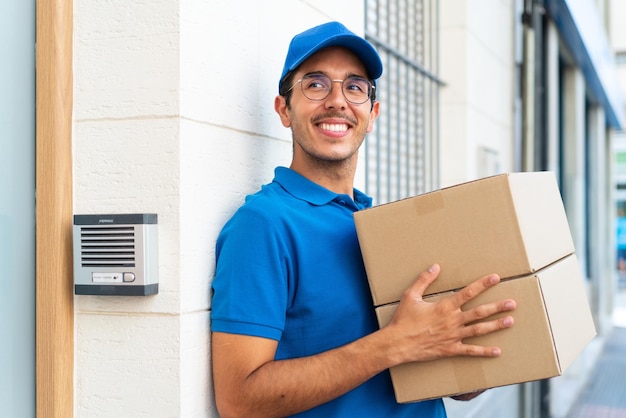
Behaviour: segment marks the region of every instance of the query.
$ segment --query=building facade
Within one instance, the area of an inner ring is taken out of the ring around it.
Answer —
[[[157,213],[159,217],[159,294],[147,297],[77,296],[59,301],[72,318],[59,318],[71,335],[45,334],[36,343],[55,346],[72,359],[71,372],[52,375],[46,386],[70,382],[69,405],[75,417],[216,417],[210,374],[210,284],[214,269],[214,243],[222,226],[247,195],[272,179],[274,166],[290,164],[291,133],[282,127],[272,107],[287,46],[293,34],[328,20],[338,20],[376,45],[384,58],[385,72],[380,82],[383,115],[363,150],[356,184],[380,203],[501,172],[549,170],[557,174],[599,335],[564,376],[545,381],[494,389],[467,403],[446,400],[450,417],[563,417],[591,369],[610,323],[615,274],[611,148],[617,133],[624,126],[624,103],[618,68],[613,58],[615,18],[619,2],[584,0],[495,0],[325,1],[290,0],[150,1],[56,0],[56,6],[72,8],[71,19],[59,22],[72,34],[71,189],[71,213]],[[44,408],[69,408],[40,390],[38,416],[68,416],[44,414]],[[61,278],[61,285],[71,289],[71,274]],[[51,280],[38,271],[38,285]],[[53,17],[43,13],[38,25]]]

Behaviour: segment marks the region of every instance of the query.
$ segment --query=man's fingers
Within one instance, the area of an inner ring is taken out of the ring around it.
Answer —
[[[464,323],[467,324],[475,322],[492,316],[499,313],[512,311],[516,309],[516,303],[513,299],[508,299],[486,304],[475,307],[464,312]]]
[[[488,347],[475,345],[471,345],[463,344],[460,350],[459,355],[471,357],[497,357],[501,355],[501,349],[498,347]]]
[[[496,274],[491,274],[475,281],[471,283],[464,288],[460,291],[455,294],[454,297],[456,299],[458,306],[461,306],[473,299],[486,290],[496,285],[500,282],[500,277]]]
[[[465,326],[462,333],[462,340],[469,338],[482,336],[490,333],[511,327],[514,325],[514,318],[511,316],[507,316],[502,318],[496,319],[489,321],[480,322]]]
[[[413,298],[421,299],[427,288],[437,277],[440,271],[440,267],[438,264],[434,264],[427,269],[427,270],[422,272],[408,290],[408,291]]]

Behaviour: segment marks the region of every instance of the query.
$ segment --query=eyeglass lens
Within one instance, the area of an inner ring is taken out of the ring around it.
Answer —
[[[304,95],[311,100],[322,100],[326,98],[332,90],[332,86],[333,82],[341,82],[342,86],[342,91],[346,99],[350,102],[356,104],[360,104],[365,102],[369,99],[371,92],[371,85],[368,80],[358,77],[353,76],[349,77],[344,80],[332,80],[327,75],[321,74],[310,74],[303,77],[301,81],[302,90]]]

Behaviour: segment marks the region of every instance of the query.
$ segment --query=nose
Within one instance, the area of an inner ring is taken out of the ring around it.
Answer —
[[[331,90],[329,94],[325,100],[325,106],[328,108],[337,108],[344,109],[347,105],[347,101],[344,95],[343,90],[343,80],[332,80],[331,86]],[[340,85],[336,85],[337,82]]]

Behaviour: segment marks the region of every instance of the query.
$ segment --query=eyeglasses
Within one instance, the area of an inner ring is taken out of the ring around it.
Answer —
[[[293,89],[299,82],[303,93],[309,100],[318,101],[323,100],[329,96],[332,90],[332,86],[334,82],[338,82],[342,84],[342,92],[347,101],[353,104],[361,104],[366,102],[371,96],[372,92],[375,87],[367,80],[363,78],[355,76],[350,76],[343,80],[333,80],[325,74],[314,73],[316,74],[307,74],[293,84],[287,91],[287,93]]]

